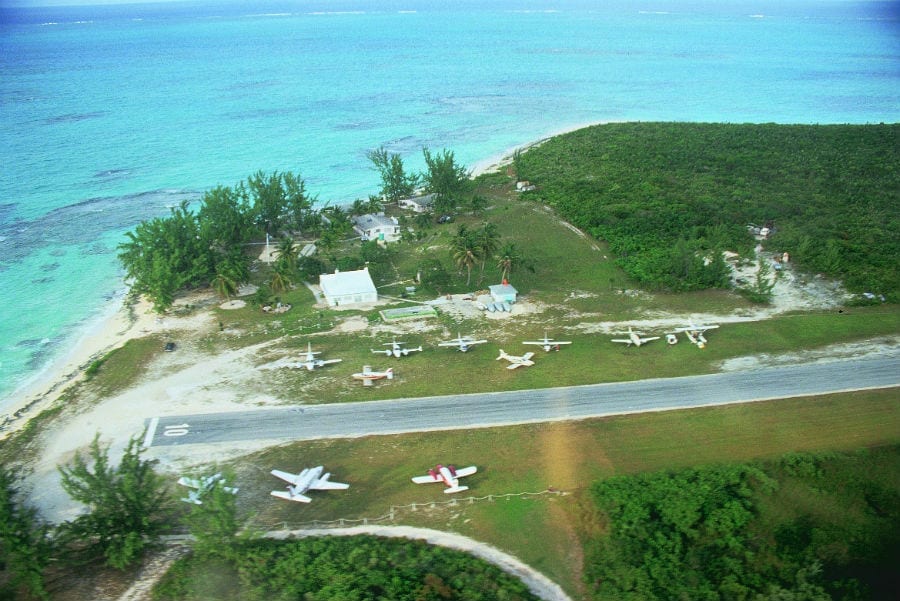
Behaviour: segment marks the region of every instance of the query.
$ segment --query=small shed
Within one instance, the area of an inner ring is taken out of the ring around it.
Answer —
[[[337,270],[332,274],[321,274],[319,286],[329,306],[337,307],[352,304],[376,302],[378,298],[376,289],[367,268],[359,270],[341,272]]]
[[[505,280],[504,280],[502,284],[489,286],[489,291],[494,302],[502,303],[506,302],[511,304],[516,302],[517,296],[517,290]]]

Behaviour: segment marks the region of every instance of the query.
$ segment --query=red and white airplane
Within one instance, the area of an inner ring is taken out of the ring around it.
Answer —
[[[429,470],[427,475],[413,477],[412,481],[417,484],[428,483],[442,482],[448,487],[443,492],[449,494],[468,490],[468,487],[459,485],[459,478],[474,474],[477,470],[476,466],[471,466],[457,470],[452,465],[446,466],[439,464],[434,468]]]
[[[364,386],[372,386],[375,380],[384,379],[393,379],[393,368],[389,368],[384,371],[374,371],[370,366],[365,365],[362,372],[352,374],[352,378],[363,381]]]

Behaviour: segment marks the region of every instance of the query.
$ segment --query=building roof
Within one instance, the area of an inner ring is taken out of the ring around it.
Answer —
[[[334,297],[358,294],[377,293],[376,289],[367,268],[359,270],[341,272],[336,270],[334,274],[324,274],[320,275],[320,287],[325,295]]]
[[[383,228],[394,227],[398,225],[397,221],[394,218],[381,214],[376,215],[372,214],[364,214],[366,215],[357,216],[352,219],[355,225],[363,230],[367,230],[380,227]]]
[[[511,285],[507,283],[502,284],[489,286],[490,293],[493,295],[500,295],[517,294],[517,290]]]
[[[436,195],[437,194],[431,193],[426,195],[416,196],[410,197],[398,200],[401,203],[414,203],[420,206],[426,207],[431,206],[434,202]]]

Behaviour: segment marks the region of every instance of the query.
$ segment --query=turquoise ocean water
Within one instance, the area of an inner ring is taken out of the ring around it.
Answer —
[[[657,120],[804,123],[864,123],[900,121],[900,10],[897,2],[814,1],[647,0],[602,2],[538,0],[355,0],[283,1],[267,2],[193,2],[89,7],[11,8],[0,2],[0,399],[15,400],[15,390],[71,345],[81,330],[118,302],[124,288],[115,253],[125,231],[216,184],[231,185],[260,169],[298,171],[321,202],[343,203],[375,193],[379,183],[364,155],[379,145],[402,155],[408,168],[422,169],[421,148],[449,148],[467,166],[568,127],[608,120]]]

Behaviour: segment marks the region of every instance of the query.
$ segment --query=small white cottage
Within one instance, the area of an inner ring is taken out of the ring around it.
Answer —
[[[352,217],[355,230],[363,240],[375,240],[381,242],[392,242],[400,239],[400,227],[397,219],[392,217],[387,216],[383,213],[377,214],[368,214]]]
[[[378,298],[376,289],[367,268],[359,270],[342,272],[337,270],[332,274],[321,274],[319,286],[329,306],[337,307],[352,304],[376,302]]]

